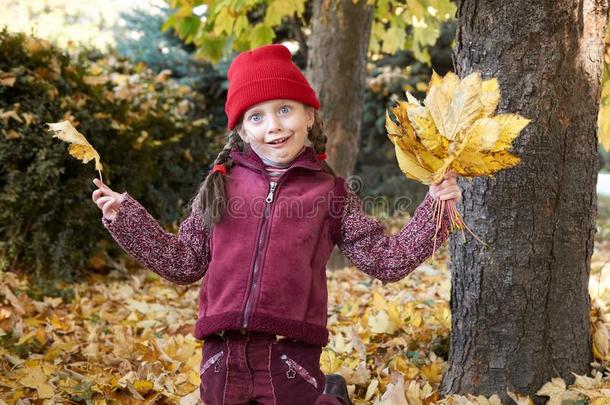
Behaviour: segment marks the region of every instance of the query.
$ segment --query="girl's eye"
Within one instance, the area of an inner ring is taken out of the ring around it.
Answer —
[[[284,106],[280,108],[280,112],[284,114],[288,114],[286,113],[290,112],[290,107],[288,106]]]
[[[261,114],[257,113],[253,114],[252,114],[249,119],[252,121],[257,122],[261,119]]]

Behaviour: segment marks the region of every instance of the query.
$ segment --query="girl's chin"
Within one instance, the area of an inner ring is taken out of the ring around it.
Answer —
[[[289,160],[291,156],[288,152],[275,150],[270,150],[267,154],[268,158],[271,160],[281,163],[286,160]]]
[[[265,157],[268,159],[278,163],[286,163],[291,161],[296,155],[298,151],[290,150],[279,149],[271,148],[273,149],[268,149]]]

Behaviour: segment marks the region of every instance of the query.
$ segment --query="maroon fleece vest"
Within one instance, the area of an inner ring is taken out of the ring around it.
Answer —
[[[326,264],[341,232],[341,218],[345,201],[346,188],[344,179],[323,172],[312,148],[308,147],[291,164],[289,169],[276,181],[270,178],[261,159],[251,150],[243,154],[235,149],[230,152],[235,165],[231,169],[226,182],[227,211],[221,221],[212,228],[210,243],[211,256],[209,266],[200,290],[199,315],[195,329],[196,338],[202,339],[210,334],[224,330],[244,330],[265,332],[293,338],[308,343],[324,346],[328,342]]]

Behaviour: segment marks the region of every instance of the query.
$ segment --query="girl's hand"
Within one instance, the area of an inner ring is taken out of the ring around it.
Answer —
[[[104,218],[111,221],[115,219],[120,205],[124,199],[123,195],[115,192],[96,178],[92,182],[99,188],[93,191],[92,196],[93,201],[102,211]]]
[[[442,200],[453,201],[456,205],[461,199],[461,191],[458,185],[456,180],[457,174],[452,170],[445,174],[444,179],[440,182],[436,184],[430,185],[429,190],[431,197]]]

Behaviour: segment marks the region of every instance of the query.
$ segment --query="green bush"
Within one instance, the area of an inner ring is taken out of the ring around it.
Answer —
[[[185,214],[184,205],[193,194],[220,148],[225,127],[224,104],[227,86],[226,73],[230,59],[215,65],[189,62],[185,56],[193,50],[169,41],[167,47],[181,49],[182,70],[176,68],[177,59],[172,62],[174,80],[159,70],[169,67],[154,55],[124,52],[137,61],[131,62],[115,53],[102,54],[94,50],[83,50],[73,54],[67,54],[38,39],[4,30],[0,35],[0,270],[21,270],[33,273],[39,277],[71,281],[87,270],[90,258],[106,254],[116,255],[121,252],[114,243],[107,243],[109,236],[100,223],[101,212],[91,202],[92,178],[97,176],[92,163],[85,165],[68,155],[66,144],[50,136],[43,123],[70,119],[100,153],[104,167],[104,181],[116,191],[127,191],[145,205],[153,215],[172,231]],[[408,195],[418,199],[427,189],[405,179],[398,169],[391,145],[385,133],[385,110],[392,105],[395,98],[404,98],[404,89],[418,90],[421,83],[427,83],[432,70],[414,61],[409,52],[400,52],[396,55],[375,62],[366,92],[360,148],[355,174],[363,179],[363,195],[383,196],[388,199],[390,208],[397,197]],[[442,74],[451,67],[450,46],[454,26],[448,25],[439,44],[431,50],[435,70]],[[148,27],[143,20],[131,18],[128,27],[144,32],[143,42],[154,44],[160,39],[154,35],[158,20],[151,21]],[[296,55],[295,60],[303,66],[302,55]],[[142,60],[152,63],[153,70],[148,69]]]
[[[185,206],[208,170],[221,145],[225,119],[214,107],[222,104],[226,95],[221,92],[199,93],[162,75],[156,75],[141,64],[134,65],[114,54],[103,55],[94,50],[85,50],[73,55],[60,51],[44,41],[21,34],[10,34],[5,28],[0,34],[0,205],[0,256],[3,269],[31,272],[38,277],[72,281],[87,270],[88,261],[102,252],[109,235],[101,224],[101,212],[91,201],[92,179],[98,176],[92,163],[85,165],[67,153],[67,144],[50,135],[43,123],[71,120],[101,155],[104,181],[117,192],[127,191],[145,205],[160,222],[173,229],[185,214]],[[211,72],[209,77],[202,77],[200,86],[203,90],[218,83],[218,76]],[[110,249],[111,254],[118,253],[119,249]]]

